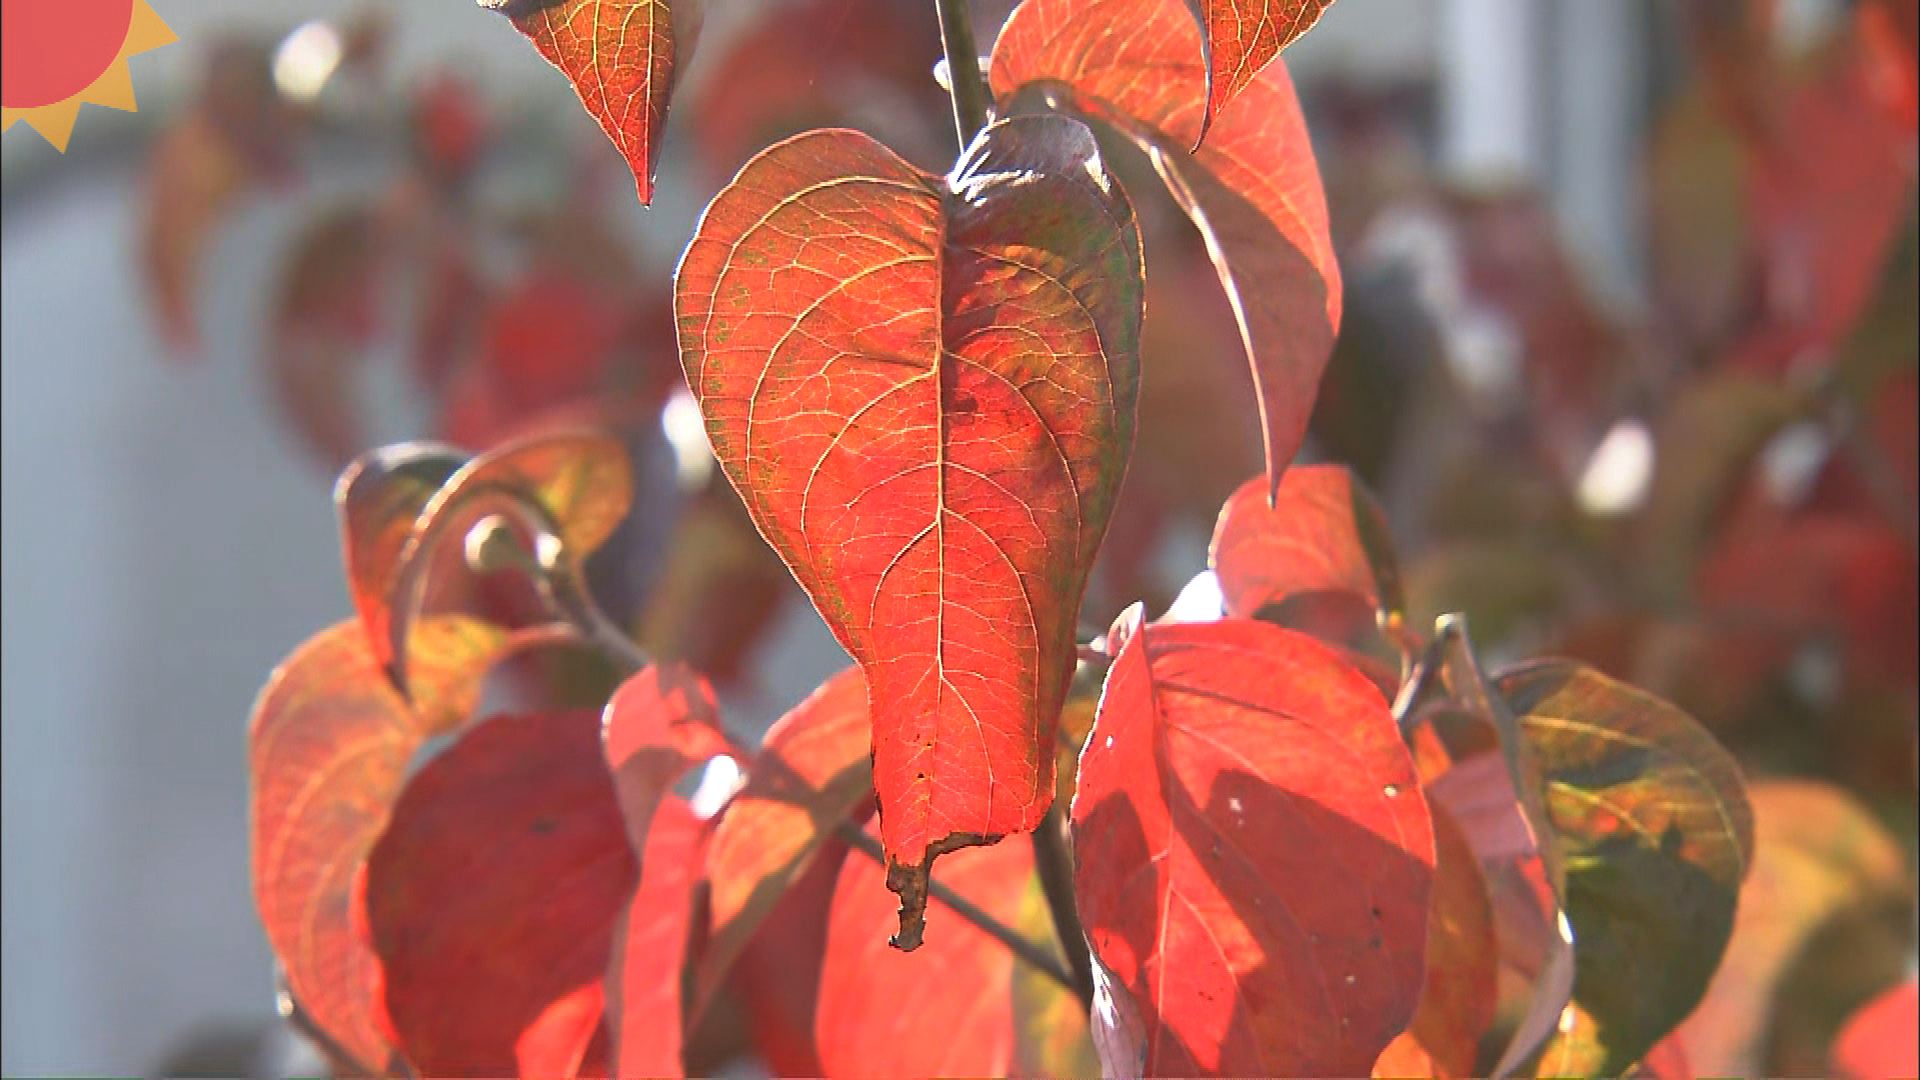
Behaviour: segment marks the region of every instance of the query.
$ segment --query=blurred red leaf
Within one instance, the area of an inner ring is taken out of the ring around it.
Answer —
[[[614,925],[634,891],[637,868],[601,749],[597,714],[578,712],[497,716],[475,726],[410,778],[381,837],[367,857],[366,911],[372,941],[383,966],[386,1009],[408,1063],[421,1075],[504,1075],[542,1066],[575,1075],[598,1028],[598,993],[614,941]],[[574,1002],[577,996],[591,998],[582,1010],[596,1021],[536,1024],[557,1004]]]
[[[581,101],[629,163],[642,204],[651,203],[655,171],[677,68],[691,53],[700,20],[701,0],[523,0],[506,4],[506,10],[531,9],[513,15],[514,25],[529,38],[541,55],[566,75]]]
[[[1384,514],[1376,500],[1349,470],[1337,465],[1296,466],[1283,476],[1277,500],[1269,506],[1266,480],[1255,478],[1235,492],[1222,509],[1211,544],[1210,561],[1218,577],[1229,615],[1250,617],[1297,594],[1329,590],[1347,591],[1391,618],[1405,615],[1398,571]]]
[[[1109,1071],[1143,1068],[1150,1074],[1363,1075],[1413,1017],[1422,986],[1434,849],[1428,814],[1408,752],[1380,693],[1330,649],[1303,635],[1249,620],[1139,627],[1133,631],[1117,652],[1082,760],[1072,816],[1079,909],[1095,954],[1136,1005],[1146,1025],[1145,1063],[1104,1062]]]
[[[1389,1045],[1373,1065],[1372,1076],[1473,1077],[1480,1040],[1495,1017],[1498,951],[1491,900],[1475,849],[1447,811],[1430,801],[1436,852],[1435,876],[1427,932],[1425,983],[1411,1025]]]
[[[1232,98],[1238,95],[1286,46],[1306,32],[1332,3],[1328,0],[1183,0],[1200,26],[1208,95],[1202,131]]]
[[[1040,978],[1005,946],[934,899],[931,914],[939,927],[920,951],[907,955],[885,947],[881,933],[892,915],[877,863],[854,856],[844,862],[833,898],[816,1018],[816,1040],[827,1075],[898,1076],[968,1076],[1061,1075],[1069,1065],[1022,1036],[1024,1017],[1014,1003],[1024,978]],[[1057,950],[1029,843],[1011,840],[994,846],[960,851],[941,861],[940,879],[997,920]],[[1036,992],[1021,1005],[1028,1014],[1066,1005],[1050,1015],[1069,1044],[1084,1027],[1084,1015],[1069,990],[1050,980],[1025,989]]]
[[[1881,994],[1857,1012],[1843,1030],[1833,1049],[1832,1064],[1833,1075],[1848,1080],[1877,1080],[1884,1077],[1902,1077],[1920,1074],[1920,983],[1910,980]]]
[[[1010,110],[1029,87],[1055,107],[1070,108],[1110,125],[1141,146],[1202,235],[1228,294],[1251,365],[1267,457],[1269,495],[1305,436],[1316,392],[1341,318],[1341,284],[1331,245],[1324,193],[1299,104],[1283,63],[1270,63],[1221,108],[1199,150],[1188,152],[1199,140],[1208,95],[1195,22],[1168,0],[1026,0],[1008,20],[994,46],[990,75],[994,92]],[[1127,33],[1095,33],[1088,27],[1128,26]]]
[[[1092,134],[1066,117],[1017,117],[987,127],[947,179],[921,173],[866,136],[848,131],[811,132],[768,149],[713,201],[679,268],[677,307],[685,368],[718,458],[757,523],[867,675],[890,886],[902,895],[900,947],[916,945],[929,863],[943,851],[1034,827],[1052,799],[1054,723],[1072,670],[1075,612],[1132,443],[1140,304],[1140,250],[1128,203],[1102,172]]]
[[[674,525],[665,560],[639,621],[638,638],[651,655],[684,661],[723,687],[751,678],[756,668],[748,662],[796,590],[777,556],[767,547],[731,488],[707,488],[693,496]]]
[[[707,852],[710,935],[697,972],[696,993],[702,1001],[718,987],[732,964],[793,882],[802,876],[837,826],[852,819],[855,810],[873,800],[866,682],[856,667],[834,676],[770,728],[749,770],[747,782],[728,804]]]
[[[141,259],[146,289],[168,343],[180,351],[198,346],[198,308],[202,261],[213,240],[214,232],[241,199],[261,181],[253,163],[208,115],[195,109],[157,138],[146,171],[146,204],[142,221]]]
[[[338,624],[304,643],[274,672],[255,705],[248,738],[252,783],[250,808],[254,892],[269,941],[284,965],[292,995],[311,1019],[365,1069],[385,1070],[390,1050],[375,1012],[376,956],[355,926],[358,908],[354,883],[401,790],[411,758],[427,739],[462,724],[477,701],[480,676],[504,646],[504,634],[471,620],[433,619],[416,624],[411,644],[416,666],[410,706],[389,683],[358,620]]]
[[[377,331],[377,312],[389,250],[378,208],[353,203],[329,211],[307,224],[289,254],[274,304],[266,350],[269,382],[279,409],[310,450],[326,467],[338,468],[366,445],[358,393],[358,379]]]

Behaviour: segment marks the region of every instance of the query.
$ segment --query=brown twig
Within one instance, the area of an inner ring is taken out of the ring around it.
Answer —
[[[963,152],[987,122],[988,108],[985,83],[979,65],[978,53],[966,0],[935,0],[946,61],[948,89],[952,103],[958,141]]]

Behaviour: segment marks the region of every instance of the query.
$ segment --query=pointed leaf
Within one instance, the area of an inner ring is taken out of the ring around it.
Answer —
[[[598,1028],[598,994],[614,942],[614,927],[635,887],[638,870],[599,743],[599,717],[591,712],[497,716],[475,726],[410,778],[385,831],[367,858],[366,917],[384,973],[385,1006],[403,1053],[419,1075],[505,1075],[526,1070],[531,1058],[570,1076],[578,1069]],[[585,995],[592,1024],[540,1025],[550,1008]]]
[[[1213,0],[1183,0],[1201,30],[1207,87],[1207,120],[1217,116],[1224,105],[1243,90],[1289,44],[1307,31],[1331,4],[1329,0]]]
[[[748,773],[747,782],[727,805],[707,852],[710,930],[695,982],[698,999],[704,1002],[725,977],[731,965],[790,886],[806,869],[836,827],[873,799],[866,683],[856,667],[834,676],[769,729]]]
[[[374,1016],[373,997],[377,959],[354,929],[356,877],[401,791],[409,763],[426,739],[457,727],[476,703],[481,674],[502,649],[506,638],[497,629],[468,620],[444,618],[421,621],[412,633],[417,675],[411,707],[389,684],[358,620],[340,623],[307,641],[276,669],[254,706],[249,738],[252,787],[250,808],[255,899],[270,942],[285,968],[289,989],[305,1013],[364,1068],[383,1071],[388,1062],[389,1046]]]
[[[1098,958],[1140,1010],[1146,1030],[1145,1071],[1150,1074],[1365,1075],[1383,1049],[1412,1019],[1422,986],[1435,843],[1414,768],[1386,704],[1365,677],[1312,638],[1263,623],[1230,619],[1213,623],[1137,626],[1117,653],[1082,761],[1072,817],[1079,910]]]
[[[1040,1048],[1022,1044],[1021,1027],[1036,1012],[1055,1017],[1063,1027],[1052,1034],[1069,1043],[1084,1037],[1084,1019],[1068,991],[1055,982],[1025,983],[1025,964],[1012,951],[935,900],[930,915],[938,927],[919,952],[909,956],[885,947],[880,932],[888,922],[889,907],[879,887],[882,871],[873,861],[853,856],[844,863],[834,896],[816,1018],[816,1038],[827,1075],[898,1076],[1059,1075],[1059,1060],[1051,1069],[1022,1056]],[[1057,950],[1028,842],[1014,841],[956,853],[941,862],[940,879],[996,919]],[[1030,1015],[1016,1015],[1016,995]]]
[[[1104,172],[1090,131],[1066,117],[1021,117],[988,126],[946,179],[920,172],[871,139],[850,131],[811,132],[775,146],[751,161],[710,206],[679,268],[677,303],[684,365],[717,456],[753,517],[867,676],[889,885],[902,895],[900,947],[916,945],[928,865],[940,852],[1034,827],[1053,794],[1053,727],[1073,666],[1076,610],[1132,444],[1141,294],[1140,244],[1128,202]]]
[[[695,817],[683,799],[668,793],[656,810],[641,854],[641,879],[617,931],[618,950],[613,958],[607,1002],[609,1025],[619,1076],[679,1076],[685,1073],[683,1054],[688,1009],[683,999],[683,978],[697,914],[697,887],[701,883],[705,849],[713,833],[707,823]]]
[[[343,469],[334,489],[334,502],[340,522],[346,574],[352,599],[369,642],[384,650],[390,639],[391,602],[399,571],[399,558],[417,518],[429,500],[469,458],[456,449],[436,443],[412,442],[382,447],[366,452]]]
[[[677,68],[690,55],[700,20],[701,0],[496,0],[513,18],[514,25],[531,41],[542,56],[565,74],[585,107],[625,158],[634,176],[640,202],[651,203],[655,171]]]
[[[1304,438],[1318,386],[1341,318],[1341,283],[1331,244],[1324,193],[1301,111],[1283,63],[1270,63],[1218,112],[1204,145],[1189,155],[1200,133],[1207,98],[1194,21],[1166,0],[1026,0],[1008,20],[994,47],[990,73],[994,93],[1006,109],[1028,88],[1051,104],[1108,124],[1140,145],[1202,235],[1231,303],[1252,370],[1267,459],[1269,499]],[[1118,23],[1128,26],[1127,33],[1099,34],[1088,29]]]
[[[1553,1075],[1618,1073],[1635,1063],[1698,1005],[1731,933],[1737,893],[1752,855],[1753,825],[1742,781],[1733,759],[1692,719],[1665,702],[1572,661],[1540,661],[1502,673],[1496,685],[1519,720],[1544,784],[1546,812],[1566,870],[1566,911],[1577,945],[1571,1022],[1565,1020],[1541,1057],[1541,1069]]]
[[[1266,481],[1257,478],[1237,490],[1221,511],[1209,555],[1230,615],[1247,617],[1300,593],[1339,589],[1361,598],[1386,618],[1403,618],[1405,605],[1384,514],[1376,500],[1347,468],[1331,465],[1298,466],[1284,474],[1277,499],[1269,505]]]
[[[1437,802],[1429,800],[1436,843],[1436,869],[1428,929],[1425,984],[1411,1025],[1386,1048],[1373,1067],[1372,1076],[1473,1077],[1481,1038],[1492,1023],[1497,1001],[1497,944],[1493,911],[1479,861],[1463,830]]]

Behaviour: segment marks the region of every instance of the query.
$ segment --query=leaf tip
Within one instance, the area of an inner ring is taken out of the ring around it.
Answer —
[[[886,880],[887,887],[899,896],[898,928],[888,941],[891,946],[904,952],[910,952],[922,945],[925,926],[925,914],[931,859],[930,855],[917,865],[900,864],[889,859]]]

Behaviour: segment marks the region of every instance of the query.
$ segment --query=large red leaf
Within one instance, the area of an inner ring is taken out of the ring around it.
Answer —
[[[1284,474],[1277,499],[1269,505],[1267,483],[1256,478],[1237,490],[1222,509],[1209,553],[1229,614],[1247,617],[1298,594],[1329,590],[1352,593],[1386,616],[1404,614],[1398,571],[1383,511],[1371,494],[1345,467],[1330,465],[1299,466]]]
[[[633,173],[641,203],[651,203],[656,166],[677,66],[690,54],[700,21],[701,0],[494,0],[481,2],[512,12],[514,25],[529,38],[541,55],[566,75],[583,104],[620,151]]]
[[[879,887],[881,869],[869,859],[851,857],[843,864],[834,897],[814,1028],[821,1061],[829,1076],[925,1076],[1089,1075],[1091,1063],[1084,1054],[1075,1073],[1073,1046],[1084,1041],[1085,1017],[1071,993],[1055,981],[1033,982],[1034,971],[1005,946],[935,901],[932,907],[940,929],[919,952],[908,956],[885,947],[881,934],[891,913]],[[1031,844],[1013,841],[958,853],[941,863],[941,880],[996,919],[1055,949],[1048,909],[1036,875]],[[1034,1030],[1042,1016],[1054,1021],[1050,1033]]]
[[[1079,909],[1097,957],[1137,1008],[1145,1027],[1144,1062],[1105,1062],[1110,1070],[1140,1069],[1155,1074],[1366,1075],[1385,1046],[1408,1025],[1421,994],[1435,843],[1411,757],[1378,690],[1327,647],[1301,634],[1253,621],[1141,626],[1133,630],[1116,655],[1082,760],[1072,815]]]
[[[707,823],[695,817],[683,799],[668,793],[656,809],[641,856],[641,877],[622,922],[610,977],[619,980],[617,991],[607,994],[617,1076],[676,1076],[684,1074],[683,1052],[688,1014],[683,998],[685,967],[696,923],[698,887],[702,880],[703,856],[712,833]]]
[[[420,1075],[505,1075],[541,1065],[569,1076],[578,1070],[598,1029],[598,996],[614,939],[614,925],[633,893],[638,869],[600,747],[598,715],[590,712],[498,716],[477,725],[411,777],[367,863],[366,917],[385,976],[385,1007],[403,1054]],[[584,997],[587,1023],[541,1023],[553,1009],[564,1009]]]
[[[1206,120],[1210,121],[1262,71],[1290,43],[1306,32],[1331,4],[1329,0],[1183,0],[1200,26],[1206,74],[1207,95]]]
[[[285,968],[289,987],[305,1013],[364,1068],[382,1070],[388,1064],[389,1044],[374,1016],[373,997],[377,959],[354,929],[354,881],[398,797],[412,757],[426,740],[462,723],[478,697],[479,677],[504,644],[503,634],[469,620],[433,619],[417,624],[410,642],[416,665],[412,707],[390,685],[358,621],[340,623],[307,641],[275,671],[254,707],[250,733],[252,855],[255,898],[270,942]]]
[[[813,132],[774,146],[750,162],[710,206],[680,265],[676,308],[688,381],[701,406],[716,455],[763,533],[781,555],[868,679],[876,778],[891,887],[902,895],[900,947],[917,945],[929,862],[942,851],[1035,827],[1053,795],[1053,727],[1073,666],[1075,613],[1132,444],[1142,259],[1129,203],[1103,170],[1091,132],[1067,117],[1020,117],[987,127],[947,178],[922,173],[873,140],[852,131]]]
[[[792,883],[803,874],[836,827],[873,799],[866,683],[856,668],[833,677],[769,729],[744,786],[727,805],[707,853],[710,931],[695,983],[701,1001],[716,989],[734,961]]]
[[[1872,999],[1848,1021],[1833,1049],[1831,1064],[1833,1075],[1848,1080],[1873,1080],[1877,1078],[1911,1076],[1920,1071],[1920,989],[1920,984],[1911,979]]]
[[[1270,63],[1219,110],[1203,146],[1189,154],[1201,131],[1207,93],[1195,22],[1168,0],[1027,0],[1010,17],[994,46],[991,69],[993,91],[1006,107],[1029,86],[1053,107],[1070,109],[1113,126],[1145,149],[1173,195],[1200,231],[1230,299],[1252,370],[1267,455],[1269,498],[1277,492],[1280,475],[1302,442],[1341,315],[1341,283],[1331,244],[1324,193],[1300,108],[1283,63]],[[1126,25],[1126,33],[1107,32],[1113,25]]]

